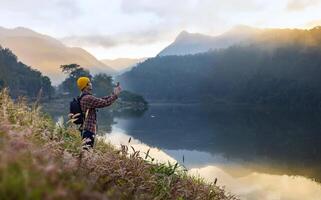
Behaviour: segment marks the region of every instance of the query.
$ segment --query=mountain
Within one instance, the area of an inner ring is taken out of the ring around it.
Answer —
[[[202,34],[196,33],[190,33],[186,31],[182,31],[176,38],[174,42],[167,47],[158,54],[159,56],[174,55],[181,55],[194,54],[198,53],[205,52],[212,49],[213,50],[222,48],[226,48],[232,45],[247,41],[247,40],[251,39],[253,35],[257,34],[263,30],[245,26],[237,26],[229,31],[221,35],[217,36],[210,36]]]
[[[160,56],[149,59],[135,67],[130,71],[120,75],[117,79],[122,82],[123,87],[142,95],[150,102],[155,101],[161,101],[217,103],[239,103],[253,105],[260,105],[307,108],[308,107],[321,108],[321,26],[309,30],[289,29],[266,29],[251,40],[252,42],[246,45],[240,45],[193,55],[175,56]]]
[[[109,66],[119,73],[122,73],[129,70],[137,64],[146,60],[148,58],[118,58],[116,59],[105,59],[101,60],[105,65]]]
[[[104,72],[109,74],[115,71],[98,60],[92,55],[83,49],[81,48],[74,48],[68,47],[56,39],[52,37],[38,33],[29,29],[20,27],[12,29],[0,28],[0,45],[10,49],[15,53],[20,60],[28,65],[32,66],[51,78],[54,84],[57,84],[63,80],[65,76],[61,74],[60,65],[67,64],[76,63],[93,72],[93,73]]]
[[[53,94],[54,90],[51,85],[51,81],[47,76],[43,76],[39,71],[35,70],[28,66],[18,61],[16,56],[9,49],[5,49],[0,46],[0,89],[7,87],[9,88],[10,95],[14,97],[22,96],[37,97],[40,91],[42,90],[42,95],[50,98]]]

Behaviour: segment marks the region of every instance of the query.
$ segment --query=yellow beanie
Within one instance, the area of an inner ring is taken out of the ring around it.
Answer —
[[[80,77],[79,79],[78,77],[77,84],[78,88],[81,90],[82,90],[87,86],[90,81],[91,80],[87,77]]]

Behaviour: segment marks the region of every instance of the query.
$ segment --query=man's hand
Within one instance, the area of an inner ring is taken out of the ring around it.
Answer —
[[[113,90],[114,95],[120,96],[119,95],[122,89],[121,88],[119,83],[119,81],[114,89],[114,92]]]

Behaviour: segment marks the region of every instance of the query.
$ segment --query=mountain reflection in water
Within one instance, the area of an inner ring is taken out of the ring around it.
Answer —
[[[149,146],[132,137],[130,144],[136,151],[147,152],[150,148],[150,155],[158,160],[155,162],[165,162],[169,161],[173,163],[180,160],[182,154],[189,158],[184,165],[189,169],[188,173],[195,176],[203,177],[207,182],[212,182],[218,177],[218,186],[226,186],[226,190],[236,195],[242,199],[251,200],[270,200],[287,199],[296,200],[307,199],[316,200],[321,198],[321,188],[320,184],[307,178],[300,176],[274,175],[266,173],[262,173],[251,170],[236,161],[231,161],[220,155],[212,155],[206,152],[193,151],[187,150],[160,150],[157,148]],[[116,128],[113,132],[104,136],[107,141],[113,144],[117,147],[120,147],[120,144],[128,144],[128,141],[131,136],[124,133],[120,130]]]
[[[146,152],[151,147],[155,147],[150,152],[153,157],[162,162],[169,160],[173,163],[177,161],[186,166],[191,174],[197,174],[212,182],[216,177],[220,186],[225,185],[227,190],[238,195],[243,199],[264,199],[268,200],[291,199],[295,200],[308,199],[321,199],[321,155],[321,112],[303,111],[272,110],[241,108],[219,106],[212,108],[195,105],[150,105],[149,109],[142,116],[133,114],[114,116],[109,113],[107,108],[100,110],[98,119],[100,134],[107,134],[106,138],[115,144],[127,144],[129,137],[133,138],[131,143],[136,150],[142,148],[142,152]],[[184,155],[185,163],[181,162]]]
[[[157,147],[161,149],[174,150],[185,149],[206,152],[212,155],[221,155],[228,160],[239,160],[257,171],[276,174],[299,175],[305,176],[320,181],[321,177],[321,114],[318,112],[300,112],[255,110],[244,108],[226,108],[222,107],[210,109],[198,106],[161,105],[157,106],[151,106],[144,116],[139,118],[116,118],[117,126],[130,135],[149,145]],[[189,155],[184,155],[187,160]]]

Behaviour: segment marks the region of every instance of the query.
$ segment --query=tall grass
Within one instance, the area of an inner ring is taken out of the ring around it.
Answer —
[[[99,139],[93,150],[88,151],[82,150],[82,142],[78,131],[73,127],[54,123],[50,117],[40,111],[38,106],[28,107],[24,98],[19,99],[16,103],[10,98],[6,89],[0,92],[0,199],[28,199],[32,200],[43,199],[194,199],[235,199],[235,197],[226,194],[224,190],[212,184],[208,184],[199,179],[188,176],[178,165],[154,164],[145,160],[137,153],[128,155],[128,146],[118,150]]]

